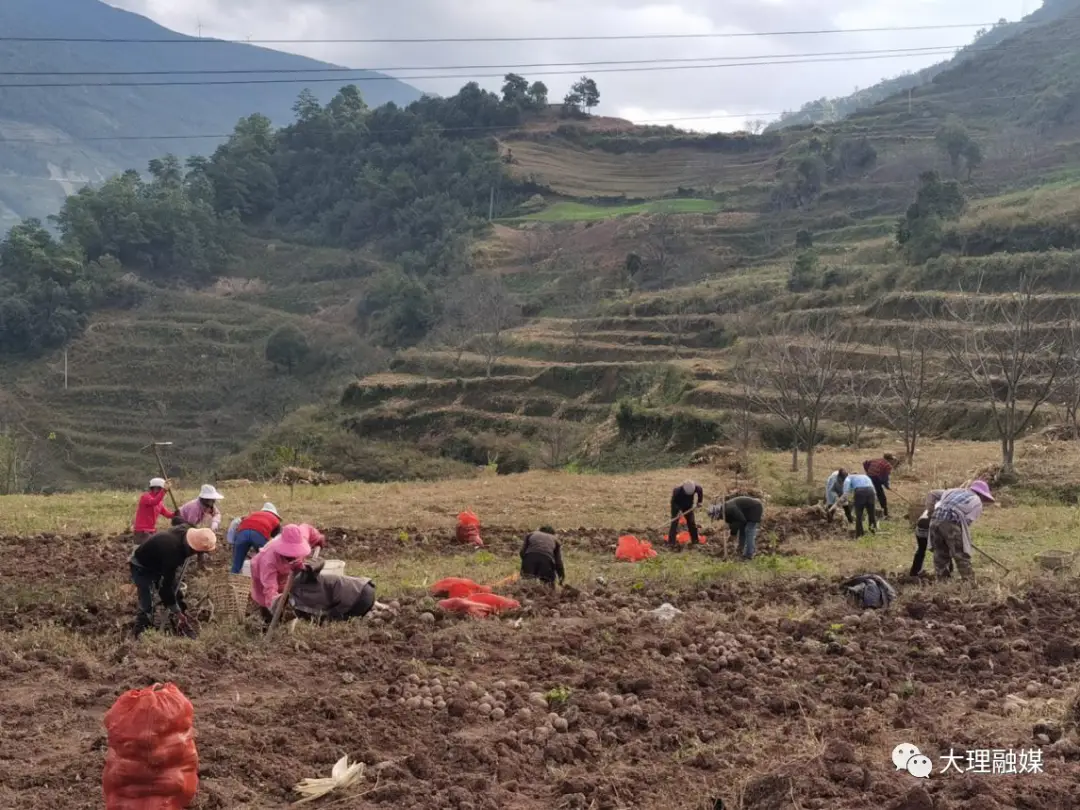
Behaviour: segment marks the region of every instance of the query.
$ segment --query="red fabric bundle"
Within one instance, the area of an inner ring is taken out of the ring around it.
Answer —
[[[458,542],[478,546],[483,546],[483,542],[480,534],[480,524],[479,519],[475,514],[470,511],[459,513],[457,528],[457,538]]]
[[[183,810],[191,804],[198,789],[198,756],[194,740],[193,705],[172,683],[127,692],[120,696],[104,717],[108,746],[103,778],[103,790],[106,810]]]
[[[480,585],[470,579],[454,577],[449,577],[438,581],[430,589],[433,596],[444,595],[453,598],[462,598],[481,593],[491,593],[491,587]]]
[[[615,556],[619,560],[635,562],[657,556],[657,552],[653,549],[651,544],[647,541],[643,541],[632,535],[626,535],[619,538]]]
[[[468,601],[483,604],[492,607],[495,613],[501,613],[507,610],[514,610],[521,607],[520,602],[510,598],[491,593],[476,593],[468,597]]]
[[[473,618],[485,618],[496,612],[495,607],[466,598],[450,598],[438,602],[439,608],[445,611],[469,616]]]

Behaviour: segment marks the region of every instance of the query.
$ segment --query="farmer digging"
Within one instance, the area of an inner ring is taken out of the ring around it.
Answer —
[[[763,516],[764,505],[760,500],[747,496],[739,496],[730,499],[722,504],[710,507],[709,514],[714,519],[722,519],[727,523],[732,538],[736,539],[738,553],[743,559],[752,560],[756,550],[756,539]]]
[[[191,500],[180,507],[178,516],[187,526],[198,527],[205,521],[209,521],[209,528],[216,532],[220,526],[222,516],[216,502],[223,500],[224,496],[219,493],[213,485],[203,485],[198,498]]]
[[[679,550],[677,538],[680,517],[685,517],[688,532],[689,532],[691,545],[698,545],[699,541],[698,529],[693,509],[703,504],[703,489],[699,484],[688,480],[673,490],[671,498],[671,521],[669,533],[666,545]],[[696,497],[696,507],[694,502]]]
[[[557,577],[560,585],[565,582],[565,572],[561,552],[561,546],[555,535],[555,530],[549,526],[544,526],[537,531],[531,532],[526,536],[520,553],[521,563],[520,575],[522,579],[536,579],[554,588]]]
[[[889,520],[888,505],[885,491],[890,489],[890,477],[893,470],[899,463],[896,457],[889,453],[885,453],[882,458],[864,461],[863,465],[864,471],[871,480],[884,520]]]
[[[844,484],[849,474],[845,469],[840,468],[832,473],[827,479],[825,487],[825,499],[828,517],[831,521],[835,508],[839,505],[843,492]],[[845,502],[842,506],[846,519],[849,524],[853,522],[853,517],[850,505]]]
[[[968,486],[954,489],[931,491],[926,498],[928,507],[934,498],[938,502],[932,513],[929,529],[929,540],[934,556],[935,573],[938,579],[948,579],[951,575],[950,564],[953,560],[962,579],[969,580],[974,577],[971,560],[972,545],[970,527],[982,514],[984,504],[995,502],[988,485],[983,480],[976,480]]]
[[[191,635],[190,623],[184,613],[185,607],[180,591],[179,573],[189,557],[197,554],[213,552],[216,547],[216,537],[212,530],[204,528],[175,527],[154,535],[136,548],[129,559],[132,581],[137,588],[139,612],[136,621],[135,632],[136,636],[153,626],[153,593],[156,588],[162,602],[169,611],[174,630],[185,635]]]
[[[856,540],[864,535],[864,514],[868,517],[870,533],[876,533],[877,525],[875,498],[875,488],[872,480],[869,475],[854,474],[848,476],[845,481],[840,502],[846,506],[849,500],[853,502],[855,514],[855,534]]]
[[[170,488],[169,482],[164,479],[156,477],[150,480],[148,490],[141,495],[136,512],[132,527],[137,542],[142,543],[151,537],[156,531],[158,518],[173,519],[176,514],[164,505],[164,499]]]

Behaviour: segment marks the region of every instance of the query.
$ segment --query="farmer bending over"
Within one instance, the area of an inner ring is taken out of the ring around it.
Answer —
[[[948,578],[951,574],[950,563],[953,559],[962,579],[968,580],[974,577],[971,561],[972,544],[969,527],[981,516],[984,504],[995,502],[987,483],[981,480],[976,480],[966,487],[947,490],[934,490],[927,495],[928,507],[932,498],[938,501],[932,513],[929,528],[929,540],[934,556],[935,573],[938,579]]]
[[[744,559],[749,560],[754,557],[756,549],[756,538],[763,516],[763,502],[750,496],[738,496],[728,500],[718,507],[710,507],[710,515],[727,523],[731,536],[737,540],[737,551]]]
[[[693,510],[695,506],[694,502],[696,494],[696,506],[700,507],[703,502],[703,488],[698,484],[689,480],[673,490],[671,498],[671,521],[667,545],[678,549],[677,537],[679,518],[685,517],[686,522],[692,545],[697,545],[699,541],[698,530]]]
[[[889,519],[888,506],[885,491],[890,489],[890,477],[893,470],[898,464],[896,457],[889,453],[885,453],[883,458],[864,461],[863,466],[865,472],[870,478],[882,511],[883,519]]]
[[[825,487],[825,498],[828,515],[831,521],[832,514],[843,494],[843,486],[849,474],[845,469],[841,468],[832,473],[827,479]],[[842,506],[846,519],[849,524],[853,522],[853,517],[850,505],[845,502]]]
[[[847,477],[844,484],[841,502],[846,506],[849,500],[853,500],[856,522],[855,536],[857,540],[864,535],[863,522],[864,514],[868,515],[870,532],[876,534],[877,522],[875,502],[875,488],[872,480],[869,475],[855,474]]]
[[[220,526],[221,518],[221,513],[217,506],[217,502],[223,500],[224,496],[219,493],[213,485],[202,485],[199,497],[188,502],[181,506],[177,516],[187,525],[194,527],[200,526],[204,521],[209,521],[209,528],[216,532]]]
[[[148,490],[141,495],[132,528],[137,542],[141,543],[147,540],[156,531],[158,516],[172,519],[176,514],[164,506],[164,498],[170,487],[169,482],[164,479],[156,477],[150,480]]]
[[[193,554],[213,552],[216,547],[216,537],[210,529],[199,529],[179,527],[155,534],[135,549],[130,558],[131,578],[137,589],[139,609],[135,630],[136,637],[153,625],[153,592],[156,587],[163,603],[171,613],[174,627],[177,631],[189,635],[191,631],[189,622],[184,614],[185,606],[179,593],[180,583],[178,573]]]
[[[325,537],[309,524],[289,524],[284,527],[279,537],[269,542],[251,559],[251,598],[259,607],[263,618],[268,622],[272,619],[273,602],[286,589],[291,574],[303,570],[304,560],[313,552],[311,548],[324,545]]]
[[[239,522],[233,541],[233,555],[231,573],[237,574],[241,572],[250,550],[258,551],[271,540],[280,535],[282,527],[281,517],[273,503],[266,502],[260,510],[252,513]]]
[[[537,531],[529,533],[524,539],[524,543],[520,553],[521,561],[521,578],[526,579],[536,579],[554,587],[557,576],[560,586],[565,580],[565,574],[561,552],[561,546],[555,535],[555,530],[549,526],[543,526]]]
[[[374,582],[367,578],[322,573],[324,560],[316,560],[304,564],[294,583],[289,602],[298,617],[319,623],[323,621],[344,621],[365,616],[376,604]],[[276,609],[277,601],[284,595],[279,595],[271,606],[271,614]]]
[[[927,497],[926,508],[916,522],[915,533],[917,547],[910,572],[910,577],[918,577],[922,571],[928,544],[931,516],[938,502],[938,496],[932,491]],[[950,575],[953,569],[953,563],[951,559],[948,566]]]

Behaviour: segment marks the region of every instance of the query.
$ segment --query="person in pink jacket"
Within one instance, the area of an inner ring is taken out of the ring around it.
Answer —
[[[303,569],[304,561],[312,552],[313,548],[325,545],[325,538],[318,530],[308,524],[290,524],[283,527],[280,535],[266,544],[251,560],[251,596],[265,619],[270,622],[275,601],[284,591],[292,574]]]

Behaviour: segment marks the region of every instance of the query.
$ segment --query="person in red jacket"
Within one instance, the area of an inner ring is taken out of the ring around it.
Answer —
[[[133,532],[138,543],[142,543],[157,531],[157,521],[159,516],[171,519],[175,517],[175,513],[169,510],[164,504],[165,495],[169,490],[169,483],[161,478],[153,478],[149,483],[149,489],[140,497],[132,528]]]
[[[280,516],[275,506],[268,502],[263,505],[262,509],[249,515],[239,523],[233,542],[233,557],[231,573],[240,575],[250,550],[258,551],[270,541],[281,533],[282,525]]]

